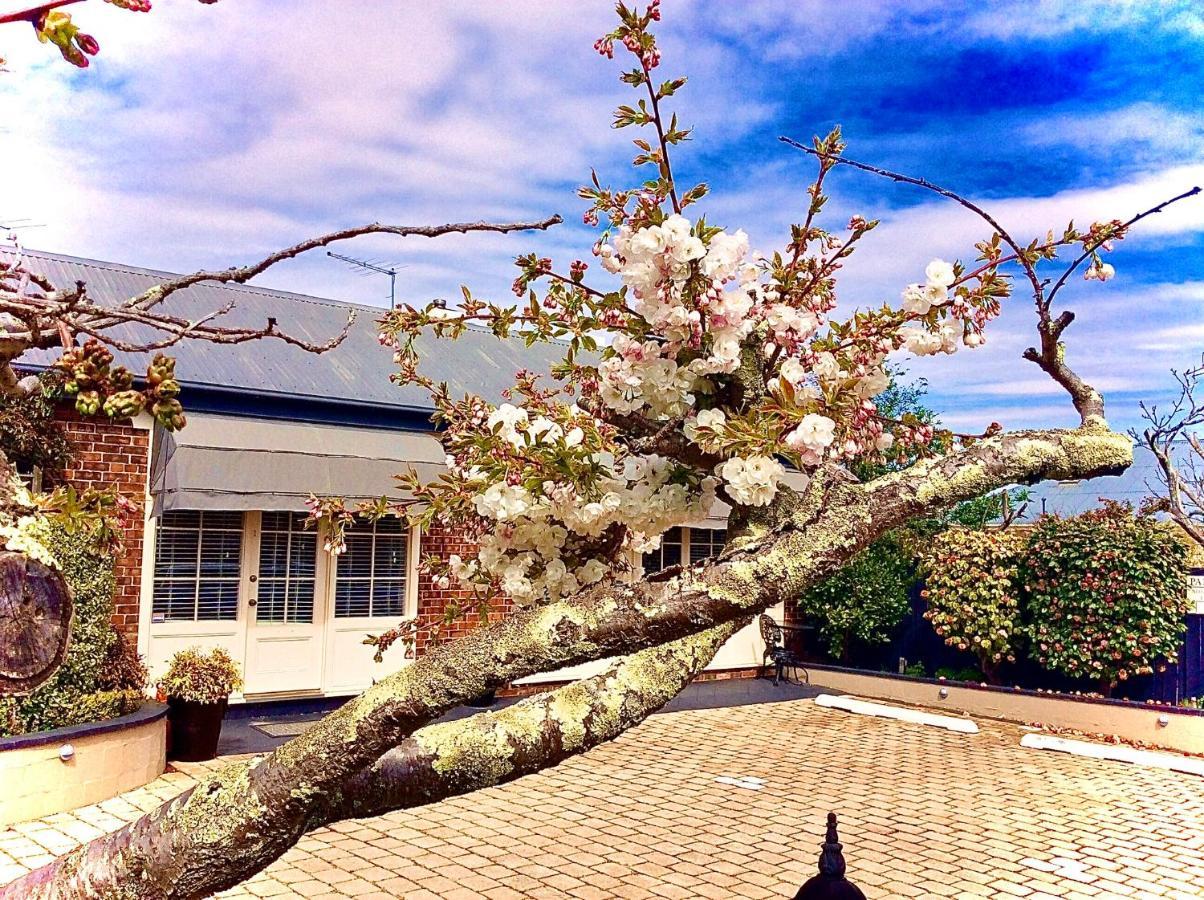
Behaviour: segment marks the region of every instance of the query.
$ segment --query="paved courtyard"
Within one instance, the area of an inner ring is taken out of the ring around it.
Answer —
[[[981,734],[966,735],[819,708],[808,699],[788,702],[660,714],[619,740],[535,777],[415,811],[341,824],[312,833],[274,865],[224,897],[507,898],[784,898],[814,872],[826,812],[838,811],[850,875],[871,897],[1041,898],[1204,898],[1204,777],[1019,748],[1020,727],[980,721]],[[192,783],[188,775],[173,772],[146,788],[93,807],[0,832],[0,883],[132,817]],[[721,778],[764,780],[724,784]]]

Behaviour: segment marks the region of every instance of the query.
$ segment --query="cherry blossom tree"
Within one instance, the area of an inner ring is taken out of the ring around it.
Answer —
[[[379,502],[360,511],[467,529],[480,544],[476,557],[424,560],[434,577],[482,603],[507,595],[519,605],[517,613],[438,646],[268,755],[225,768],[131,825],[76,850],[0,891],[0,897],[201,897],[242,880],[283,854],[305,831],[334,820],[423,804],[534,772],[611,738],[658,708],[706,665],[722,642],[761,610],[798,595],[894,527],[1005,485],[1119,473],[1132,462],[1132,441],[1108,427],[1103,397],[1071,368],[1063,338],[1074,314],[1054,309],[1058,292],[1085,263],[1089,280],[1113,277],[1103,257],[1142,215],[1018,241],[978,205],[934,184],[849,160],[839,130],[799,147],[818,165],[807,206],[780,251],[752,254],[745,232],[722,228],[695,213],[708,188],[677,183],[670,157],[690,134],[667,109],[686,79],[663,76],[653,26],[661,14],[656,0],[644,10],[618,6],[619,25],[594,45],[607,58],[623,52],[634,61],[621,77],[637,98],[615,111],[615,127],[640,129],[634,162],[648,177],[632,187],[606,186],[596,174],[582,191],[586,223],[602,228],[590,252],[564,265],[536,255],[519,257],[514,301],[485,301],[466,289],[458,306],[399,307],[381,319],[380,340],[395,353],[398,380],[429,387],[447,457],[446,472],[429,484],[405,475],[412,500],[394,508]],[[1024,354],[1066,390],[1080,418],[1078,427],[955,435],[877,409],[891,354],[952,354],[980,347],[1017,281],[1032,295],[1039,342]],[[900,273],[900,301],[841,313],[836,281],[843,264],[878,223],[856,215],[840,228],[822,224],[825,177],[840,164],[870,171],[950,197],[980,215],[988,234],[961,261],[933,260],[922,273]],[[472,324],[513,339],[562,342],[564,359],[546,374],[519,373],[505,403],[456,396],[424,375],[415,340],[426,331],[453,340]],[[728,546],[717,559],[638,580],[631,562],[667,529],[701,517],[717,499],[731,506]],[[433,726],[441,713],[515,679],[609,657],[620,658],[600,674],[500,711]],[[314,516],[331,526],[331,552],[351,511],[337,497],[314,500]],[[855,463],[891,458],[905,463],[863,483],[849,472]]]

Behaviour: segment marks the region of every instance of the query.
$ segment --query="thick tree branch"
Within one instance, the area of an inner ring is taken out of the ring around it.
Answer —
[[[1044,478],[1087,478],[1122,470],[1131,463],[1132,442],[1101,427],[995,436],[947,457],[859,486],[822,469],[797,499],[797,507],[785,522],[744,539],[741,547],[717,562],[660,583],[602,584],[569,599],[522,612],[438,648],[372,688],[269,756],[225,770],[200,789],[129,826],[119,852],[82,848],[63,863],[72,872],[72,892],[30,887],[45,884],[36,873],[0,893],[0,897],[199,897],[237,883],[281,855],[325,810],[326,799],[407,737],[450,708],[514,679],[663,643],[754,614],[801,591],[833,571],[885,531],[920,513],[940,509],[997,487]]]
[[[424,727],[348,783],[327,814],[327,820],[376,816],[392,810],[419,806],[509,781],[547,768],[610,740],[642,721],[678,694],[708,664],[725,641],[750,620],[740,619],[622,658],[599,675],[573,683],[496,712],[481,713],[460,721]]]

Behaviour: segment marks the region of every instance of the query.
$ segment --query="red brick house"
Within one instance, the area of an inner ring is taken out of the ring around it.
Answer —
[[[432,433],[425,390],[390,384],[391,357],[376,341],[376,308],[361,308],[345,343],[320,357],[275,340],[226,347],[188,341],[173,347],[190,425],[174,436],[154,427],[148,415],[122,424],[63,415],[77,457],[68,476],[79,484],[113,485],[143,506],[143,528],[132,530],[117,564],[116,624],[132,637],[154,672],[186,645],[223,646],[244,666],[245,699],[349,695],[409,661],[399,644],[377,665],[363,640],[409,618],[417,621],[419,655],[432,639],[474,626],[472,621],[438,628],[454,590],[443,591],[418,571],[419,556],[473,553],[463,535],[436,528],[421,532],[391,518],[351,529],[346,553],[334,559],[322,549],[321,535],[302,527],[309,493],[359,498],[395,494],[393,475],[410,466],[432,476],[442,467],[443,451]],[[338,333],[352,307],[336,301],[251,287],[199,284],[170,298],[172,312],[201,315],[234,302],[229,322],[260,325],[274,317],[286,331],[316,340]],[[545,370],[557,348],[498,340],[486,332],[471,330],[458,342],[429,340],[422,357],[425,372],[461,393],[471,391],[497,401],[518,369]],[[30,253],[43,273],[61,285],[83,279],[96,299],[115,303],[171,276],[127,266],[44,253]],[[704,559],[724,545],[724,510],[717,509],[710,519],[669,533],[661,550],[643,560],[648,568]],[[762,643],[752,626],[734,637],[711,665],[718,673],[747,673],[761,662]],[[146,360],[139,354],[117,354],[134,372],[145,370]],[[533,680],[564,680],[568,671]]]

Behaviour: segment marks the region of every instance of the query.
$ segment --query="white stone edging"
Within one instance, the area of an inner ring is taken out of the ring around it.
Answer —
[[[977,734],[979,730],[977,724],[971,719],[929,713],[913,709],[870,702],[846,695],[821,694],[814,699],[816,705],[826,708],[837,709],[852,713],[881,717],[916,724],[926,725],[966,734]]]
[[[1139,749],[1124,745],[1114,745],[1067,739],[1053,735],[1038,733],[1030,733],[1022,737],[1020,745],[1025,748],[1068,753],[1073,755],[1091,758],[1117,761],[1204,776],[1204,759],[1177,756],[1173,754]]]

